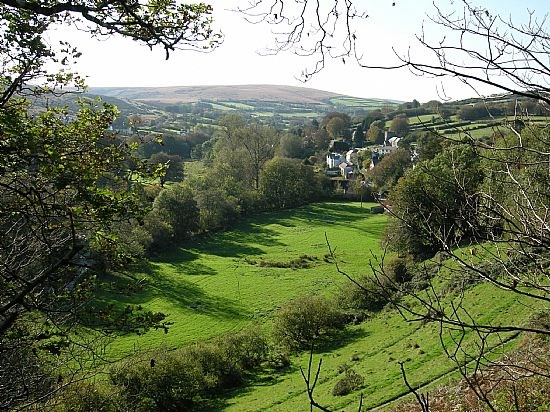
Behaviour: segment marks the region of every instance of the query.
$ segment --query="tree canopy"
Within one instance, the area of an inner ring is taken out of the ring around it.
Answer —
[[[58,45],[49,44],[47,30],[56,25],[73,26],[101,38],[114,34],[125,36],[150,47],[161,47],[168,53],[179,48],[210,50],[219,44],[222,36],[211,29],[211,6],[167,1],[138,2],[134,1],[52,1],[2,0],[0,4],[0,229],[0,358],[0,386],[7,395],[0,398],[0,409],[8,409],[51,392],[56,367],[42,362],[42,353],[56,354],[59,365],[71,357],[78,359],[76,368],[95,356],[83,352],[102,348],[93,339],[72,333],[72,327],[85,324],[109,334],[115,327],[114,314],[101,314],[87,303],[93,289],[94,269],[102,262],[108,265],[107,259],[124,260],[115,246],[117,237],[112,228],[129,222],[142,223],[147,206],[142,185],[147,167],[136,155],[137,144],[123,141],[106,130],[120,113],[112,106],[93,101],[81,101],[77,110],[36,105],[38,95],[57,95],[67,92],[69,85],[81,91],[84,86],[83,78],[72,72],[72,65],[81,55],[77,45],[65,40]],[[140,330],[159,324],[164,315],[140,314]],[[129,307],[123,315],[126,320],[141,309]],[[125,321],[124,330],[133,330]]]

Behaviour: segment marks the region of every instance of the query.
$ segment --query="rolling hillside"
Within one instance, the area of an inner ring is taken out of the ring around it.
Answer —
[[[368,109],[397,106],[400,102],[396,100],[352,97],[310,88],[278,85],[239,85],[235,86],[222,85],[218,86],[143,87],[93,87],[89,89],[89,93],[106,97],[144,103],[162,108],[167,106],[209,103],[213,105],[213,109],[224,110],[240,110],[267,111],[275,114],[293,112],[297,113],[308,112],[322,113],[337,110],[351,112],[360,109]]]
[[[243,101],[252,100],[275,101],[292,103],[325,104],[332,98],[337,98],[339,94],[309,88],[274,85],[242,85],[238,86],[220,85],[218,86],[189,86],[167,87],[124,87],[90,88],[90,93],[101,95],[126,99],[163,103],[191,103],[201,101]]]

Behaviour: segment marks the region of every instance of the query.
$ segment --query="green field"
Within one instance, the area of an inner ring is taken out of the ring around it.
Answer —
[[[163,256],[150,263],[149,269],[132,275],[147,282],[144,289],[122,299],[103,293],[104,302],[118,304],[141,304],[144,308],[169,314],[168,320],[174,322],[168,334],[153,331],[139,337],[132,336],[118,338],[111,349],[117,356],[160,346],[171,348],[202,340],[256,323],[269,332],[272,316],[279,307],[293,298],[311,293],[334,295],[346,279],[337,273],[333,264],[323,259],[328,252],[325,237],[325,232],[341,268],[354,278],[368,272],[372,253],[380,255],[380,241],[387,219],[385,215],[369,214],[370,204],[329,202],[310,205],[296,209],[263,214],[246,220],[229,232],[213,234]],[[454,366],[441,347],[438,325],[434,323],[406,322],[396,311],[384,310],[366,322],[349,327],[314,354],[315,363],[322,358],[323,365],[316,391],[317,401],[333,410],[356,410],[360,391],[364,395],[363,406],[369,408],[381,405],[408,392],[403,382],[398,362],[404,361],[409,382],[413,385],[427,385],[436,380],[440,383],[454,376]],[[247,411],[295,411],[308,409],[308,401],[299,367],[307,368],[309,354],[304,353],[292,358],[291,367],[279,371],[263,370],[248,378],[248,384],[216,400],[212,410]],[[479,323],[499,324],[513,318],[519,321],[527,318],[532,311],[518,296],[483,283],[466,291],[462,303]],[[366,378],[361,389],[346,396],[332,396],[332,388],[341,377],[344,364]],[[306,254],[312,258],[312,267],[299,269],[263,267],[253,263],[261,261],[286,262]],[[436,277],[434,284],[436,289],[443,287],[446,281]],[[443,342],[451,344],[451,335],[443,335]],[[494,356],[501,354],[502,348],[496,348]],[[467,346],[473,335],[468,335],[465,341]],[[504,334],[500,336],[505,340],[511,336]]]
[[[400,102],[387,100],[370,98],[368,99],[352,97],[344,96],[340,96],[342,97],[331,98],[330,103],[336,106],[351,107],[362,108],[366,108],[371,110],[384,108],[385,107],[396,107]]]
[[[315,366],[320,358],[323,362],[319,383],[316,389],[316,401],[333,410],[357,411],[360,393],[364,394],[363,407],[367,409],[386,404],[389,400],[409,393],[402,378],[398,362],[403,360],[407,373],[407,378],[412,385],[429,385],[433,380],[442,383],[447,379],[455,378],[455,364],[448,359],[441,346],[438,324],[422,324],[418,322],[405,322],[401,316],[392,311],[384,311],[374,318],[357,326],[349,327],[341,341],[330,348],[314,355]],[[299,371],[300,366],[307,369],[309,354],[304,354],[294,360],[290,373],[259,377],[255,384],[240,391],[226,402],[224,409],[231,411],[255,411],[259,410],[282,411],[306,410],[308,403],[304,382]],[[498,324],[511,318],[524,319],[528,316],[529,311],[521,300],[488,284],[482,284],[466,293],[464,304],[479,321]],[[345,363],[365,378],[363,388],[349,395],[340,397],[332,395],[332,389],[342,375],[341,368]],[[516,342],[512,341],[507,346],[495,348],[493,356],[499,356]],[[444,335],[445,343],[451,345],[451,336]],[[465,342],[469,342],[473,335],[468,335]]]
[[[370,251],[379,252],[379,242],[387,216],[368,214],[370,204],[360,208],[359,203],[320,203],[297,209],[260,215],[240,224],[232,231],[206,236],[190,245],[178,249],[151,262],[148,271],[132,274],[147,284],[144,290],[121,299],[119,295],[103,294],[102,298],[106,303],[123,304],[140,304],[147,310],[159,311],[169,314],[168,320],[174,322],[168,334],[152,331],[141,337],[130,336],[117,339],[111,349],[117,354],[164,345],[174,347],[241,328],[254,322],[267,320],[275,309],[294,297],[310,293],[333,293],[344,279],[336,273],[333,265],[323,260],[327,251],[325,232],[336,251],[337,257],[350,266],[354,273],[362,273],[367,270]],[[290,269],[258,266],[248,262],[262,260],[286,262],[302,255],[314,256],[313,267],[306,269]]]

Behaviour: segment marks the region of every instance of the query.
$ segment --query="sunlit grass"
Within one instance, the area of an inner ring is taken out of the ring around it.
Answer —
[[[370,215],[368,203],[362,209],[359,203],[319,203],[297,209],[265,214],[248,219],[230,231],[203,237],[163,255],[150,263],[147,271],[131,274],[137,278],[143,279],[147,286],[141,291],[125,297],[105,293],[102,297],[106,302],[118,305],[139,304],[148,310],[159,311],[168,314],[168,321],[174,322],[168,334],[153,330],[142,337],[128,336],[119,338],[113,343],[112,350],[117,353],[124,353],[135,349],[148,348],[162,344],[174,347],[241,328],[254,322],[264,322],[280,306],[294,297],[310,293],[333,294],[344,279],[336,273],[334,265],[324,260],[327,249],[324,233],[335,247],[338,259],[349,266],[353,273],[359,274],[369,270],[370,251],[379,252],[379,241],[386,222],[386,215]],[[313,258],[312,267],[299,269],[267,267],[252,264],[255,259],[283,262],[298,258],[304,254]]]

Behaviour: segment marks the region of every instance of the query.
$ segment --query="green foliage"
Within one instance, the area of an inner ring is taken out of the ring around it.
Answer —
[[[305,165],[299,161],[286,158],[274,158],[265,165],[260,178],[259,190],[263,200],[268,208],[275,208],[279,209],[293,207],[308,203],[317,197],[320,191],[320,186],[314,174],[313,168]]]
[[[405,115],[396,115],[392,120],[390,124],[389,130],[396,133],[399,137],[403,137],[404,136],[409,132],[410,128],[408,117]]]
[[[300,159],[304,157],[304,150],[303,139],[299,136],[292,134],[287,133],[282,136],[279,143],[279,152],[281,157],[294,158]]]
[[[274,322],[274,339],[282,345],[292,349],[307,349],[313,341],[344,327],[345,321],[343,314],[339,311],[334,302],[323,296],[305,296],[294,300],[281,308],[278,312]]]
[[[377,279],[370,275],[358,277],[355,282],[350,282],[343,285],[338,296],[338,304],[344,309],[348,309],[372,312],[379,312],[389,301],[394,292],[392,283],[384,279]]]
[[[243,381],[245,372],[258,366],[268,357],[268,348],[264,337],[256,330],[251,329],[221,337],[211,342],[194,344],[174,351],[158,350],[149,356],[143,355],[129,360],[112,368],[110,375],[111,382],[116,390],[120,392],[128,408],[140,410],[154,410],[177,411],[189,408],[205,397],[215,397],[223,390],[240,385]]]
[[[383,157],[376,167],[368,172],[367,173],[367,177],[372,183],[374,189],[381,193],[392,189],[396,185],[398,181],[405,173],[405,172],[411,165],[410,153],[407,149],[398,148],[398,149]]]
[[[148,161],[149,165],[155,170],[156,169],[161,168],[163,172],[160,177],[160,181],[162,186],[167,181],[181,181],[183,178],[183,162],[180,156],[176,155],[170,155],[165,152],[157,152],[150,157]]]
[[[156,214],[166,224],[170,227],[171,235],[177,241],[188,239],[198,228],[199,216],[199,210],[193,196],[192,190],[182,183],[171,185],[160,192],[153,204],[152,214]],[[152,238],[156,242],[162,238]]]
[[[499,117],[505,114],[504,112],[504,108],[492,105],[488,105],[483,103],[481,103],[474,105],[463,105],[460,109],[457,114],[461,120],[477,120],[487,118]]]
[[[363,118],[362,126],[364,130],[368,130],[373,122],[383,120],[385,116],[383,114],[380,109],[376,109],[378,110],[374,110],[367,112],[367,113],[364,119]]]
[[[117,412],[125,408],[126,406],[118,390],[105,384],[86,382],[78,382],[64,388],[55,398],[50,404],[43,405],[49,410],[57,412]]]
[[[495,149],[481,153],[484,158],[482,165],[487,174],[483,186],[484,195],[481,202],[482,220],[487,232],[503,236],[512,242],[514,248],[523,248],[518,244],[523,244],[527,239],[528,244],[546,247],[545,241],[532,243],[528,239],[533,237],[538,238],[545,229],[541,224],[541,217],[546,215],[550,201],[550,172],[547,166],[547,159],[546,154],[550,137],[550,126],[540,127],[535,125],[525,128],[519,137],[513,133],[497,136],[494,143]],[[515,148],[510,151],[506,148]]]
[[[226,172],[238,182],[241,182],[250,189],[258,190],[261,171],[265,163],[273,157],[277,146],[279,142],[279,135],[273,127],[258,124],[244,125],[244,121],[241,117],[234,115],[228,115],[219,122],[223,129],[223,137],[216,142],[215,149],[215,167],[221,166],[225,168]]]
[[[349,131],[349,128],[351,120],[348,114],[337,112],[333,112],[326,115],[323,119],[321,125],[328,133],[332,139],[345,138],[351,138],[351,135]]]
[[[342,396],[347,395],[355,390],[359,389],[363,385],[364,381],[364,377],[360,375],[350,368],[345,370],[344,375],[335,385],[332,391],[332,396]]]
[[[483,179],[483,173],[480,167],[480,161],[475,151],[468,145],[455,145],[447,148],[432,160],[418,163],[415,169],[410,169],[397,184],[390,196],[393,214],[397,217],[389,224],[386,238],[390,247],[400,253],[409,254],[419,257],[432,255],[449,244],[454,244],[458,241],[468,239],[476,229],[478,217],[476,210],[476,193]]]
[[[367,137],[368,141],[372,144],[382,144],[384,141],[384,123],[383,119],[378,121],[373,121],[370,126],[367,132]]]
[[[428,133],[422,133],[417,139],[418,146],[417,148],[419,161],[432,159],[439,153],[443,150],[443,139],[435,134],[427,132]]]
[[[364,143],[365,143],[364,130],[362,124],[359,124],[353,134],[353,145],[358,148],[363,147]]]

